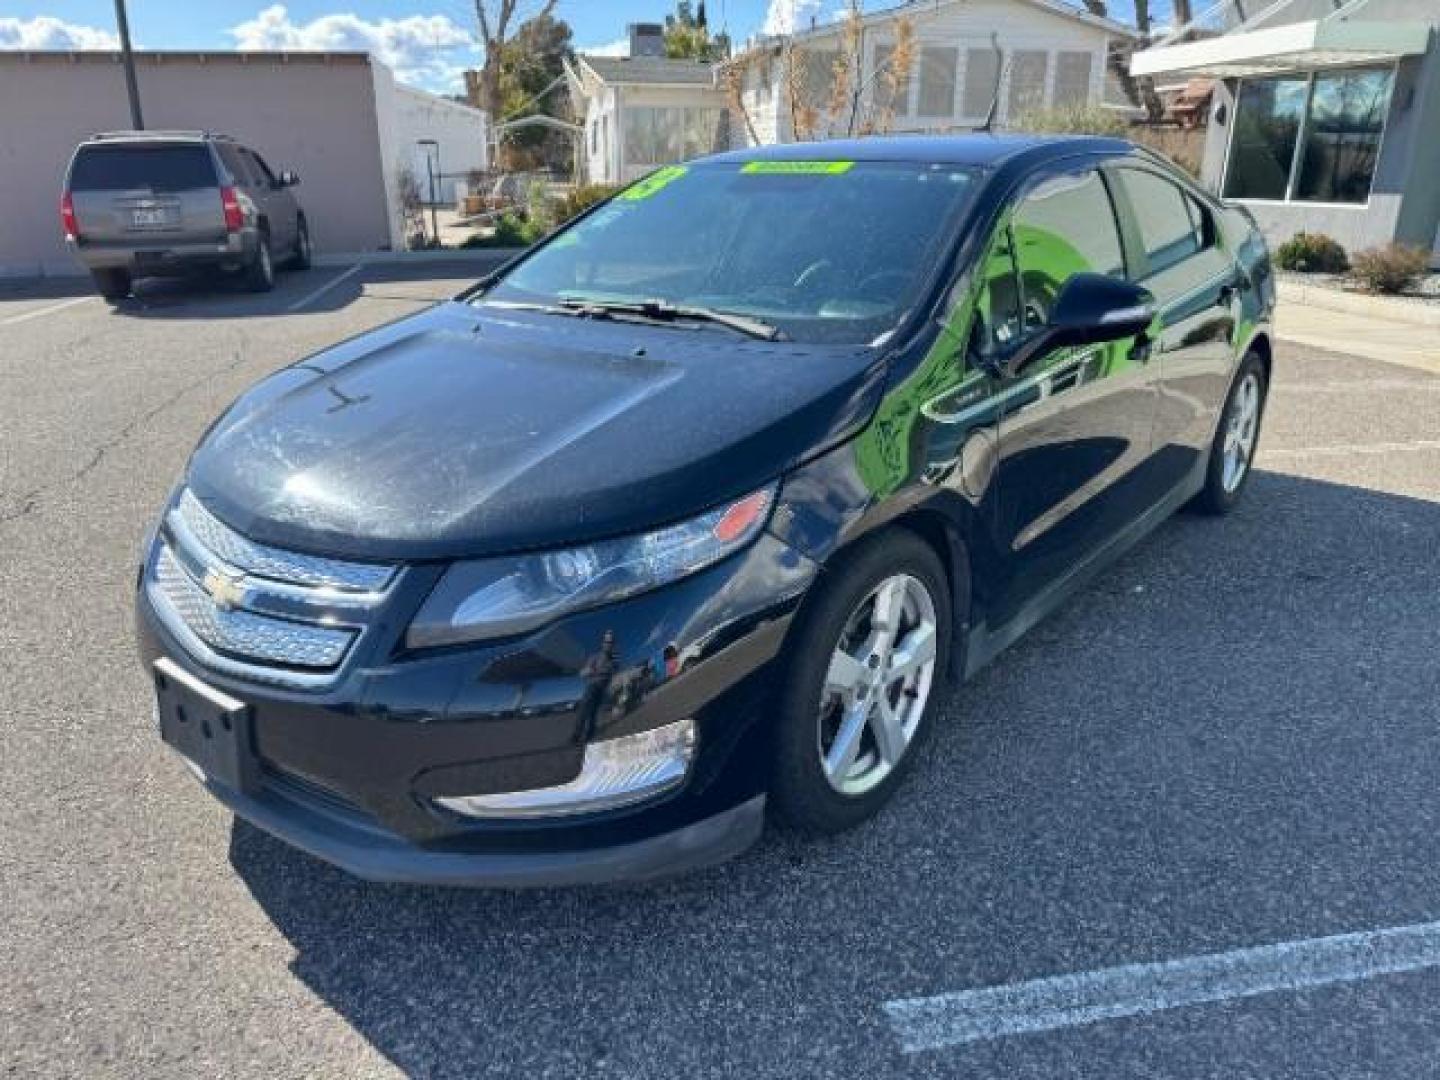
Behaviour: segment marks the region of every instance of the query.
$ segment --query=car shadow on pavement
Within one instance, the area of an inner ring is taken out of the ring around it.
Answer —
[[[448,299],[461,290],[455,283],[477,280],[504,260],[480,255],[451,261],[431,260],[415,263],[372,262],[358,265],[313,267],[305,271],[280,271],[273,291],[266,293],[249,292],[240,276],[218,271],[181,278],[148,278],[135,283],[134,295],[112,306],[118,316],[141,319],[233,319],[330,312],[345,309],[362,296],[422,302]]]
[[[525,892],[435,890],[361,883],[238,822],[232,831],[230,862],[293,950],[292,972],[401,1070],[413,1075],[699,1075],[877,1075],[899,1057],[881,1007],[884,1000],[1437,917],[1434,867],[1440,864],[1440,743],[1433,703],[1440,698],[1434,639],[1440,608],[1434,577],[1440,503],[1261,470],[1240,509],[1225,520],[1178,516],[953,696],[909,782],[879,819],[839,838],[810,842],[771,830],[751,853],[728,865],[648,886]],[[1013,1075],[1017,1043],[1005,1040],[965,1048],[967,1068]],[[1033,1075],[1074,1075],[1073,1042],[1033,1040]],[[1237,1043],[1283,1074],[1286,1061],[1262,1025],[1229,1032]]]

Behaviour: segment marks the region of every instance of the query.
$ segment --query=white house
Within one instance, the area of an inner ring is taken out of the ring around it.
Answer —
[[[843,26],[836,22],[817,25],[786,40],[761,39],[721,66],[720,81],[736,79],[745,114],[730,125],[736,146],[794,141],[797,112],[813,108],[814,138],[865,132],[874,124],[894,133],[962,131],[984,122],[999,84],[996,121],[1000,127],[1026,111],[1061,106],[1100,106],[1105,99],[1107,53],[1113,40],[1135,38],[1134,30],[1055,0],[915,0],[863,16],[861,21],[859,99],[850,94],[841,108],[830,100],[835,64],[845,46]],[[914,41],[908,81],[891,89],[895,79],[886,79],[903,19],[913,28]],[[793,55],[801,66],[792,77],[788,60]]]
[[[665,59],[659,26],[642,25],[630,26],[631,56],[625,57],[577,56],[566,70],[576,116],[582,118],[584,147],[581,155],[588,181],[613,184],[631,181],[653,170],[656,166],[710,153],[723,143],[724,94],[716,87],[713,65],[697,61]]]

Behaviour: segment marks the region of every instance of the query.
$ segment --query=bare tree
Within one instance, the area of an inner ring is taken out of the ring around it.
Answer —
[[[551,15],[559,0],[539,0],[538,4],[527,0],[474,0],[484,53],[484,63],[480,79],[481,106],[489,111],[493,120],[498,122],[503,116],[503,98],[501,88],[502,51],[509,38],[511,29],[530,18]]]
[[[1153,78],[1145,77],[1137,78],[1130,73],[1130,64],[1133,48],[1123,43],[1112,41],[1107,54],[1108,66],[1131,105],[1144,108],[1151,122],[1161,118],[1164,106],[1155,90]],[[1143,39],[1147,39],[1151,31],[1150,0],[1134,0],[1135,24]],[[1082,0],[1088,12],[1102,18],[1108,17],[1107,0]],[[1189,0],[1173,0],[1177,21],[1183,7],[1188,20]]]

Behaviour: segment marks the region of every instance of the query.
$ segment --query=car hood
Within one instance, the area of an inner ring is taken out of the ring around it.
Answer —
[[[451,302],[353,339],[273,375],[242,396],[207,434],[191,461],[186,482],[218,517],[255,540],[300,550],[363,558],[434,558],[489,554],[590,541],[680,520],[766,484],[789,466],[845,437],[870,417],[881,391],[882,367],[875,349],[760,342],[705,324],[658,326],[587,320]]]

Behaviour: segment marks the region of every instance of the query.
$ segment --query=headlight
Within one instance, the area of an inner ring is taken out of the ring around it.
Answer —
[[[458,563],[448,570],[413,621],[406,638],[409,648],[425,648],[512,635],[531,630],[559,617],[610,602],[670,583],[711,565],[747,545],[763,529],[774,498],[775,485],[769,486],[686,522],[641,535],[571,549]]]

